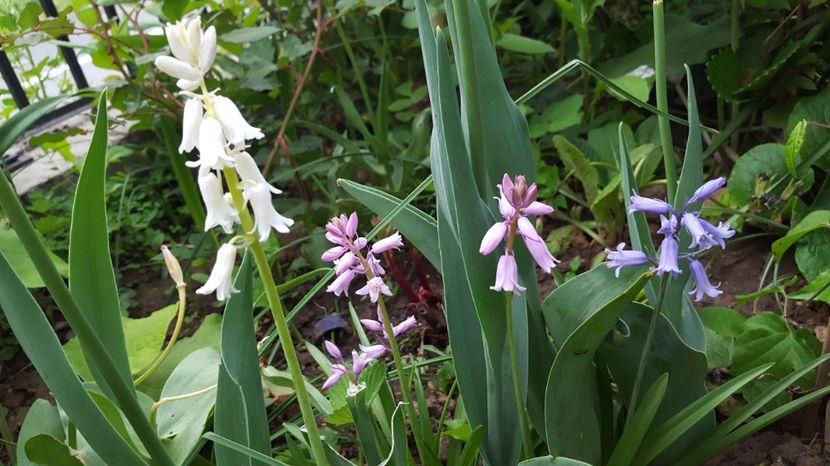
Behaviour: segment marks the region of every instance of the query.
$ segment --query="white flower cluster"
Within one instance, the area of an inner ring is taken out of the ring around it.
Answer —
[[[154,61],[157,68],[178,80],[176,84],[188,99],[184,108],[182,138],[179,153],[187,152],[197,148],[199,160],[186,162],[188,166],[198,167],[198,184],[206,209],[205,232],[218,225],[227,233],[232,233],[235,224],[240,222],[240,215],[229,193],[225,193],[222,180],[223,175],[236,177],[243,194],[244,201],[249,204],[254,216],[254,229],[248,233],[256,232],[260,241],[267,241],[272,229],[286,234],[294,221],[276,212],[271,196],[282,192],[267,182],[250,154],[246,152],[246,141],[264,137],[261,130],[250,125],[233,102],[228,98],[207,90],[204,77],[213,64],[216,53],[216,32],[213,25],[203,32],[199,17],[184,23],[169,24],[164,30],[173,56],[160,56]],[[232,240],[219,249],[216,262],[208,280],[196,293],[203,294],[216,293],[219,300],[225,300],[233,290],[231,277],[236,257],[236,246]],[[201,88],[201,94],[192,93]]]

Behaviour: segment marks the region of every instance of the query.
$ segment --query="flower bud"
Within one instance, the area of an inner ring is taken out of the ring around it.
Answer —
[[[178,261],[166,245],[162,245],[161,249],[165,263],[171,278],[176,283],[177,287],[181,287],[186,286],[183,277],[183,273]]]

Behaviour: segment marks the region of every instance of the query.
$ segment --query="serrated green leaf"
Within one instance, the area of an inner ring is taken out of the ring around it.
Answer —
[[[785,156],[787,169],[793,177],[798,177],[797,167],[797,163],[799,159],[799,154],[804,143],[807,126],[806,120],[802,120],[797,123],[789,133],[785,146]]]

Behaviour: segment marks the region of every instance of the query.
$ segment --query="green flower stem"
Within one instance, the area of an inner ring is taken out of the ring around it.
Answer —
[[[73,330],[89,351],[85,353],[97,366],[116,399],[116,401],[150,455],[154,464],[166,466],[174,464],[158,437],[155,429],[145,415],[135,396],[132,381],[121,376],[114,361],[93,328],[80,309],[50,257],[46,248],[31,222],[5,173],[0,175],[0,207],[14,228],[49,292]]]
[[[251,233],[254,229],[254,222],[246,206],[246,202],[243,196],[235,170],[230,167],[224,167],[222,172],[235,206],[240,218],[240,222],[245,233],[250,242],[249,248],[252,254],[263,284],[271,312],[278,334],[294,387],[296,396],[307,431],[314,461],[317,466],[328,466],[328,462],[318,429],[315,416],[309,400],[309,396],[305,386],[305,382],[279,293],[276,286],[269,262],[258,237]],[[203,101],[209,116],[216,117],[215,109],[203,78],[199,84],[203,94]]]
[[[173,347],[176,342],[182,326],[185,314],[186,306],[186,285],[182,284],[177,286],[179,302],[176,322],[170,339],[164,349],[145,371],[138,377],[134,380],[134,385],[137,386],[148,378],[162,363],[172,350]]]
[[[247,234],[251,242],[249,247],[252,253],[265,290],[266,295],[292,380],[304,423],[305,423],[315,464],[319,466],[325,466],[329,465],[318,430],[315,417],[312,409],[294,344],[278,291],[276,287],[269,263],[261,243],[255,234]],[[243,229],[247,232],[254,230],[254,224],[243,197],[235,171],[229,167],[224,167],[223,174],[238,212]]]
[[[634,413],[639,399],[639,394],[644,376],[646,366],[648,363],[657,323],[668,286],[669,278],[669,274],[662,276],[658,297],[657,305],[651,317],[643,348],[634,381],[630,400],[627,412],[627,420],[630,420]]]
[[[533,458],[533,446],[527,413],[523,393],[521,388],[518,353],[515,340],[513,325],[512,292],[505,293],[506,325],[512,373],[513,387],[516,399],[517,410],[521,427],[524,454],[525,458]]]
[[[663,113],[658,115],[658,125],[667,182],[668,199],[673,202],[677,187],[677,172],[669,120],[664,114],[668,114],[667,93],[666,68],[665,29],[664,22],[663,0],[653,0],[653,21],[655,72],[655,86],[657,105],[658,110]]]

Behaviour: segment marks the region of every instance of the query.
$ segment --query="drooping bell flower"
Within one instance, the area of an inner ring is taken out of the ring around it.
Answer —
[[[549,274],[559,261],[553,257],[547,245],[537,232],[533,224],[527,217],[550,214],[555,209],[536,200],[538,189],[535,183],[528,186],[525,177],[520,175],[513,180],[506,173],[499,185],[498,207],[502,220],[490,227],[482,239],[479,249],[480,254],[485,255],[490,254],[505,240],[505,247],[497,269],[496,283],[491,289],[498,291],[513,291],[520,292],[524,290],[513,276],[517,274],[517,269],[511,246],[513,235],[518,234],[539,267]]]
[[[238,212],[227,201],[224,195],[220,179],[212,172],[208,172],[198,177],[198,183],[200,190],[206,209],[206,214],[204,230],[207,231],[216,226],[221,226],[226,233],[232,233],[234,223],[239,221]]]
[[[392,293],[381,277],[375,276],[367,281],[366,285],[354,292],[355,294],[364,296],[368,295],[372,303],[376,303],[378,300],[380,295],[392,296]]]
[[[625,244],[624,242],[618,244],[615,250],[605,249],[606,254],[609,262],[605,265],[609,268],[616,268],[614,276],[619,277],[622,267],[642,265],[648,263],[651,259],[646,254],[641,251],[629,250],[624,250]]]
[[[360,323],[366,330],[374,332],[381,332],[384,339],[388,340],[388,335],[385,329],[383,315],[380,306],[377,306],[377,320],[371,319],[360,319]],[[392,326],[393,330],[393,335],[397,337],[401,334],[417,326],[417,321],[414,316],[410,316],[397,324]]]
[[[675,277],[681,273],[678,264],[678,244],[676,239],[671,236],[666,236],[663,240],[659,249],[659,261],[655,270],[658,276],[662,276],[664,273],[669,272]]]
[[[265,136],[260,129],[250,125],[233,102],[229,99],[225,97],[217,95],[212,100],[216,113],[217,118],[220,123],[226,139],[230,144],[239,145],[250,139],[260,139]]]
[[[203,107],[201,101],[196,98],[191,98],[186,101],[183,116],[182,141],[178,149],[179,153],[189,152],[197,145],[199,138],[199,132],[202,121],[203,113]]]
[[[205,117],[201,121],[198,133],[197,146],[199,153],[199,159],[196,161],[187,161],[186,165],[192,167],[199,167],[201,171],[212,169],[219,170],[226,166],[233,166],[234,159],[227,155],[225,142],[221,130],[221,126],[215,118],[209,117]]]
[[[255,222],[254,228],[258,233],[260,241],[267,241],[270,235],[271,229],[281,233],[289,233],[289,227],[293,225],[294,221],[278,213],[274,207],[272,201],[271,192],[268,184],[255,184],[255,185],[245,188],[245,192],[249,199],[250,204],[254,214]]]
[[[218,300],[223,301],[228,298],[233,290],[232,283],[232,274],[235,262],[236,254],[236,247],[230,243],[226,243],[221,246],[217,252],[216,261],[208,279],[203,286],[196,290],[197,294],[207,295],[215,292]]]
[[[502,291],[521,293],[526,289],[518,283],[518,269],[515,259],[511,253],[500,256],[497,268],[495,284],[489,288],[498,292]]]
[[[692,277],[695,283],[695,288],[688,293],[695,296],[695,301],[701,301],[704,295],[714,298],[718,296],[723,292],[718,289],[719,285],[713,286],[709,280],[702,263],[697,260],[693,259],[688,262]]]

